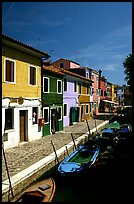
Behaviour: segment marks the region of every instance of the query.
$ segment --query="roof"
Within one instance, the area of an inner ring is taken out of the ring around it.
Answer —
[[[59,74],[64,75],[68,75],[66,74],[73,76],[84,80],[90,82],[94,82],[92,80],[82,76],[78,74],[74,73],[62,68],[60,68],[55,65],[51,65],[49,66],[43,66],[43,69],[46,70]]]
[[[54,62],[52,63],[54,63],[60,60],[64,60],[74,63],[78,65],[80,65],[80,64],[74,61],[63,58],[61,58],[59,59]]]
[[[46,66],[47,65],[43,66],[43,70],[46,70],[57,74],[64,75],[66,75],[60,70],[61,69],[53,65],[48,65]]]
[[[7,46],[11,47],[21,50],[26,51],[24,52],[30,53],[31,51],[31,54],[35,55],[41,58],[41,57],[47,59],[51,56],[47,54],[49,53],[41,51],[36,48],[34,48],[31,46],[23,43],[19,41],[4,34],[2,34],[2,44],[9,45]]]

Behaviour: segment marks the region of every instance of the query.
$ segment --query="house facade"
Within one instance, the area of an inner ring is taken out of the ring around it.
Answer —
[[[92,69],[90,69],[91,80],[93,81],[92,86],[92,101],[94,102],[91,102],[92,117],[93,116],[97,114],[98,114],[99,110],[99,101],[100,103],[99,98],[99,85],[98,87],[99,83],[98,85],[99,81],[99,74],[96,70]]]
[[[74,74],[70,73],[69,75],[69,72],[63,72],[66,73],[66,74],[64,78],[63,99],[63,111],[64,123],[64,127],[67,126],[71,125],[76,122],[79,122],[79,117],[78,94],[78,78],[72,75]]]
[[[80,67],[78,68],[69,68],[68,70],[74,73],[79,74],[79,75],[87,78],[87,79],[91,79],[91,71],[89,67]],[[94,81],[91,81],[90,85],[89,83],[90,93],[90,111],[89,109],[90,113],[90,116],[93,116],[93,101],[92,86],[92,82]]]
[[[72,68],[79,68],[80,66],[80,64],[71,60],[66,59],[62,58],[59,59],[52,63],[52,64],[57,66],[57,67],[65,69]]]
[[[78,98],[80,110],[80,114],[79,119],[80,122],[88,120],[90,120],[90,88],[91,80],[85,78],[85,80],[79,80],[78,85]]]
[[[54,134],[55,132],[63,130],[63,79],[64,73],[62,73],[59,69],[52,65],[48,66],[44,65],[43,68],[42,73],[43,71],[42,78],[43,87],[42,94],[42,103],[43,117],[45,121],[45,125],[43,127],[43,136],[49,135],[50,134]]]
[[[42,131],[38,121],[41,116],[41,75],[40,77],[41,69],[41,58],[48,59],[49,55],[46,53],[33,48],[17,40],[3,34],[2,37],[2,133],[2,137],[4,144],[4,148],[8,148],[16,146],[20,143],[34,140],[42,137]]]
[[[105,77],[103,75],[102,77],[100,73],[99,78],[99,86],[100,100],[99,108],[99,112],[105,112],[106,106],[105,99],[106,101],[107,87],[107,81]]]

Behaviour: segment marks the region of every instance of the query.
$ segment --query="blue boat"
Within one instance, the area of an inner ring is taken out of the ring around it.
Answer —
[[[132,140],[132,125],[130,124],[122,124],[119,130],[117,131],[115,139],[116,143],[118,143],[118,145],[126,145],[131,144]]]
[[[100,150],[101,149],[97,146],[90,146],[90,147],[87,145],[80,145],[79,147],[75,149],[72,153],[61,162],[58,167],[58,172],[59,170],[60,174],[64,176],[75,175],[82,173],[85,170],[89,168],[93,165],[97,158],[99,154]]]
[[[114,145],[114,139],[116,135],[116,132],[114,128],[104,128],[100,133],[97,137],[96,135],[96,138],[97,142],[102,149],[108,146],[110,146]]]

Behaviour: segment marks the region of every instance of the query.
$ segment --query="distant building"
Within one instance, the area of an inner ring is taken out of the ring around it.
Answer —
[[[79,68],[80,66],[80,64],[71,60],[66,59],[62,58],[59,59],[52,63],[52,64],[57,66],[57,67],[65,69],[72,68]]]

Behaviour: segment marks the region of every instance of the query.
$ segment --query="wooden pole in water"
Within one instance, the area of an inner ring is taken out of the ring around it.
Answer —
[[[88,141],[91,135],[90,129],[87,119],[86,120],[87,125],[88,129],[88,133],[89,131],[88,136]]]
[[[56,150],[52,141],[51,139],[51,143],[53,147],[55,154],[58,164],[59,164],[59,160],[57,155]]]
[[[9,182],[9,190],[8,199],[8,203],[10,201],[9,197],[10,195],[10,189],[11,191],[12,197],[14,197],[13,192],[13,191],[12,187],[9,173],[7,163],[5,154],[4,149],[4,142],[2,146],[3,152],[3,153],[5,164],[6,169]]]
[[[69,157],[69,153],[67,147],[68,146],[65,146],[67,154]]]
[[[74,145],[75,149],[77,148],[73,137],[73,136],[72,132],[71,135]]]

